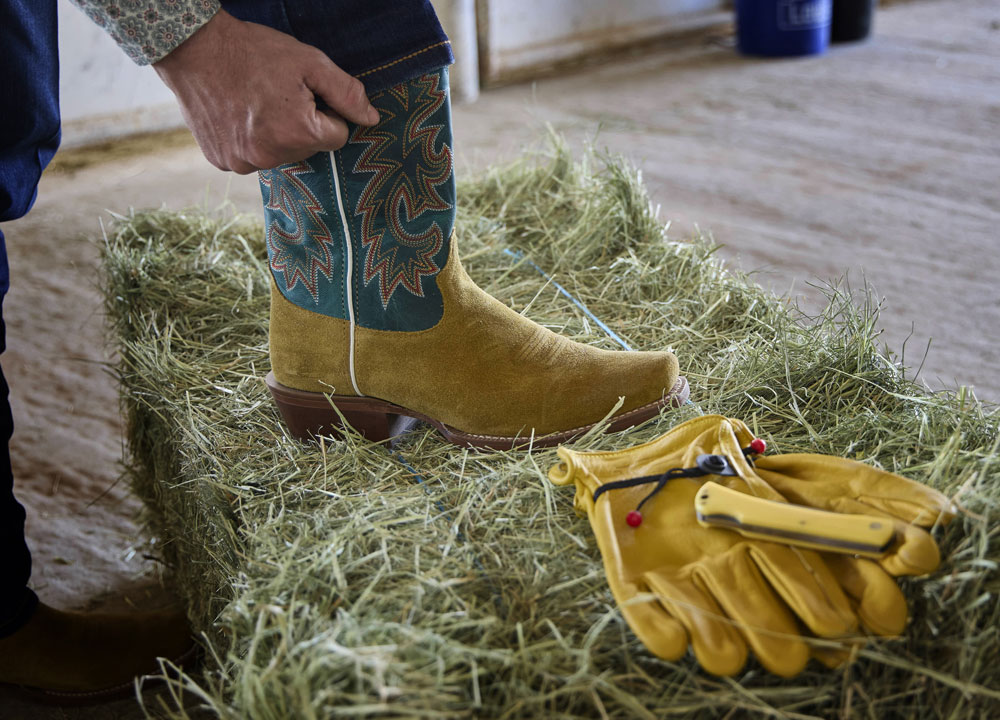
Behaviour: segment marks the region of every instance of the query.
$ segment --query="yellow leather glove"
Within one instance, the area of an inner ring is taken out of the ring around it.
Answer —
[[[811,654],[802,626],[820,638],[841,638],[855,633],[859,622],[881,636],[898,634],[906,624],[906,602],[892,576],[932,572],[940,562],[936,543],[925,530],[941,516],[948,520],[948,499],[928,487],[854,461],[812,454],[758,456],[752,464],[742,452],[755,438],[743,422],[714,415],[689,420],[651,442],[617,452],[578,452],[565,447],[557,448],[561,462],[549,470],[549,479],[557,485],[576,484],[575,509],[588,515],[600,548],[609,585],[630,627],[651,652],[667,660],[677,660],[690,644],[699,663],[713,674],[732,675],[744,666],[749,646],[768,670],[786,677],[803,670]],[[878,561],[747,538],[730,529],[701,527],[696,518],[693,501],[701,485],[709,480],[760,498],[804,505],[830,511],[874,515],[892,520],[897,531],[894,543]],[[672,468],[692,468],[701,454],[725,455],[737,475],[673,478],[643,503],[656,483],[603,491],[593,496],[603,484],[663,473]],[[829,664],[830,653],[813,653]],[[635,514],[641,503],[641,519]]]

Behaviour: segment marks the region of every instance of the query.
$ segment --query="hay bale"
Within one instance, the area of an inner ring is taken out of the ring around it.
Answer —
[[[794,717],[996,717],[999,709],[998,538],[992,519],[1000,500],[997,409],[984,407],[967,391],[931,394],[912,383],[876,342],[877,305],[868,296],[831,288],[827,311],[811,319],[720,263],[709,240],[671,241],[652,210],[637,175],[616,159],[589,157],[577,165],[559,147],[546,162],[519,162],[462,185],[458,232],[470,274],[487,290],[537,321],[578,340],[613,349],[614,342],[527,263],[513,260],[507,249],[519,251],[550,273],[636,349],[674,349],[697,402],[625,434],[585,438],[582,447],[618,448],[645,441],[693,415],[716,412],[744,419],[776,450],[839,454],[869,462],[956,495],[969,513],[937,532],[945,562],[932,578],[903,582],[913,619],[902,638],[870,640],[854,663],[836,672],[815,665],[791,681],[770,676],[752,660],[738,677],[726,680],[702,673],[690,657],[671,664],[652,657],[625,626],[607,587],[588,522],[572,512],[572,490],[555,489],[544,479],[554,452],[482,453],[450,447],[429,431],[418,431],[394,449],[353,438],[305,445],[288,438],[261,381],[266,372],[267,266],[258,222],[163,210],[121,216],[105,249],[107,310],[118,347],[131,480],[210,650],[206,667],[181,681],[213,715],[224,718],[327,718],[348,716],[558,718],[740,717],[755,714]],[[188,717],[181,709],[165,709],[169,717]]]

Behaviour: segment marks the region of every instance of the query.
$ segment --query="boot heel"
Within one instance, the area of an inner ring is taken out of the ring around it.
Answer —
[[[345,424],[370,441],[375,442],[389,439],[399,433],[409,419],[391,412],[396,407],[377,399],[347,396],[326,396],[322,393],[308,392],[286,387],[277,382],[272,372],[265,380],[286,425],[293,436],[301,440],[309,440],[321,435],[343,438],[346,431]]]
[[[359,397],[348,395],[327,395],[287,387],[276,380],[273,373],[267,373],[267,386],[289,431],[298,440],[310,440],[321,435],[330,435],[341,439],[349,427],[371,442],[389,440],[412,429],[417,420],[402,413],[403,408],[375,398]]]
[[[394,417],[383,412],[360,410],[352,410],[342,407],[335,401],[343,416],[343,422],[340,416],[335,416],[334,424],[330,426],[332,434],[337,437],[343,437],[345,423],[369,441],[376,442],[389,439],[392,435],[391,428]],[[327,434],[322,428],[320,432],[315,434]]]

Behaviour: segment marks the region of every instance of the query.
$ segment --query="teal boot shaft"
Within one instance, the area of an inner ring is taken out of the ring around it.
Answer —
[[[375,330],[414,331],[430,329],[442,319],[443,301],[436,279],[448,259],[455,212],[455,190],[447,68],[384,90],[370,99],[382,118],[374,128],[349,124],[349,140],[343,148],[260,173],[270,269],[279,293],[298,307]]]

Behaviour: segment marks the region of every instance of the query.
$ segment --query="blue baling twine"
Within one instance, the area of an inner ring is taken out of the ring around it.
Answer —
[[[536,264],[525,256],[522,252],[508,249],[504,249],[503,252],[512,257],[517,261],[524,261],[532,267],[580,309],[603,330],[606,334],[620,345],[627,351],[633,351],[633,348],[590,311],[582,302],[578,300],[562,286]],[[694,405],[693,401],[689,397],[685,402],[686,405]]]
[[[532,267],[601,328],[607,335],[627,351],[633,350],[628,344],[585,306],[582,302],[577,299],[534,262],[529,259],[521,252],[504,249],[504,253],[512,257],[517,262],[525,262]],[[394,455],[400,463],[431,498],[435,508],[454,526],[455,521],[451,513],[439,499],[434,498],[434,492],[422,476],[404,457],[400,452],[396,451]],[[455,525],[455,536],[458,541],[465,542],[466,538],[460,528]],[[502,598],[498,590],[494,587],[494,602],[502,606]],[[479,569],[484,570],[477,553],[473,553],[474,562]]]
[[[522,252],[506,248],[502,251],[519,262],[524,261],[532,267],[580,309],[626,351],[633,351],[633,348],[590,311],[582,302],[578,300],[562,286],[536,264],[525,256]],[[685,405],[694,405],[690,397],[685,401]]]
[[[592,320],[612,339],[627,351],[634,350],[628,344],[585,306],[582,302],[578,300],[562,286],[536,264],[525,256],[522,252],[508,249],[504,249],[503,252],[512,257],[518,262],[523,261],[532,267],[548,281],[562,294],[578,307],[588,317]]]
[[[423,488],[426,494],[433,498],[435,494],[424,479],[416,469],[405,460],[401,453],[397,451],[395,455],[401,464],[408,470],[411,475]],[[434,499],[433,502],[435,506],[444,517],[448,519],[451,524],[455,526],[455,522],[450,512],[439,499]],[[464,542],[465,538],[461,530],[456,525],[455,530],[455,535],[458,540]]]
[[[396,451],[395,456],[422,488],[427,495],[433,499],[433,504],[454,528],[454,533],[456,540],[462,543],[466,543],[466,537],[457,524],[453,516],[440,500],[434,498],[434,492],[416,469],[409,463],[405,459],[400,452]],[[472,552],[473,564],[483,573],[493,592],[494,605],[502,609],[504,605],[502,595],[494,582],[488,575],[478,554],[473,547]]]

